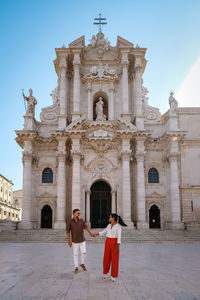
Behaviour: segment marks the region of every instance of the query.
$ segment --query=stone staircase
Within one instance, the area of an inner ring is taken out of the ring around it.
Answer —
[[[159,230],[155,229],[147,230],[136,230],[132,228],[122,228],[122,243],[183,243],[187,243],[200,242],[200,230],[192,230],[188,231],[182,230]],[[40,229],[38,230],[26,230],[6,231],[0,232],[0,242],[58,242],[62,243],[67,241],[66,234],[65,230],[45,229]],[[85,230],[85,235],[87,243],[104,243],[106,237],[100,237],[92,238]],[[101,231],[101,229],[91,229],[95,233]]]

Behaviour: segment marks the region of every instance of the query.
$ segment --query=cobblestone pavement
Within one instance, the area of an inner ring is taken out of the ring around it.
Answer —
[[[185,300],[200,299],[200,243],[190,244],[122,244],[120,251],[120,272],[118,281],[113,284],[110,280],[104,281],[102,278],[102,259],[104,248],[104,244],[87,244],[87,252],[86,265],[89,271],[85,272],[80,270],[78,274],[73,273],[72,249],[63,243],[0,243],[0,299],[9,299],[15,300],[19,299],[28,300],[42,299],[93,300],[118,300],[141,299],[155,300],[159,299],[163,300],[168,299]]]

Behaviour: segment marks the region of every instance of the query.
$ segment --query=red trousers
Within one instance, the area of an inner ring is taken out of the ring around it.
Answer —
[[[111,276],[114,277],[118,277],[119,259],[119,251],[117,252],[115,251],[117,244],[117,238],[109,238],[107,237],[106,239],[105,246],[103,264],[103,274],[107,274],[108,273],[110,269],[110,264],[111,266]]]

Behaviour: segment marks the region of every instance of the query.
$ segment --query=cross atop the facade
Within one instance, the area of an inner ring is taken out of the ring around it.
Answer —
[[[97,22],[92,23],[95,25],[98,25],[99,27],[99,32],[101,32],[101,27],[102,25],[106,25],[108,23],[106,22],[101,22],[106,20],[106,18],[102,18],[101,15],[101,13],[99,13],[99,17],[98,18],[94,18],[95,21],[99,21]]]

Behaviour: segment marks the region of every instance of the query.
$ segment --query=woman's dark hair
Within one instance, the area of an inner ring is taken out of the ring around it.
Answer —
[[[122,218],[118,215],[114,213],[111,214],[112,218],[114,218],[116,222],[117,222],[122,226],[128,226],[123,222]]]

